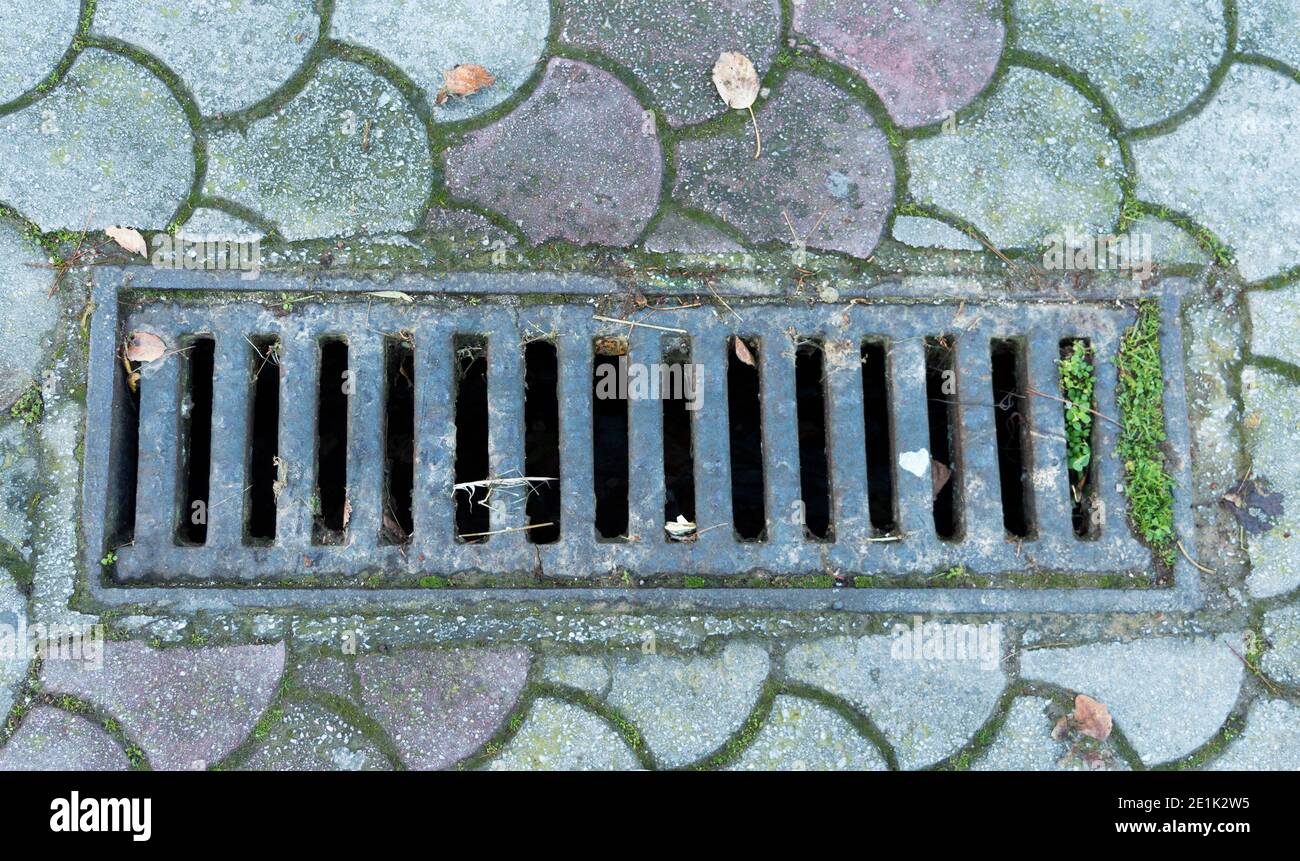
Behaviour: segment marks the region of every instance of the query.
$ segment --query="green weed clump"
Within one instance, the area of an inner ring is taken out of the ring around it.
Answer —
[[[1095,383],[1095,372],[1090,351],[1083,340],[1075,340],[1065,358],[1059,360],[1060,382],[1062,394],[1067,403],[1065,407],[1065,426],[1067,442],[1067,458],[1072,486],[1076,500],[1081,499],[1092,462],[1093,395]]]

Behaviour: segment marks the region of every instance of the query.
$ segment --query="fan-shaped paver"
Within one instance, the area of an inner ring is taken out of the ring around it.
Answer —
[[[720,231],[707,224],[692,219],[676,211],[668,211],[659,221],[645,241],[646,250],[658,253],[700,253],[707,254],[740,252],[744,248]]]
[[[531,77],[545,48],[550,22],[550,4],[543,0],[337,0],[331,24],[332,37],[375,50],[394,63],[424,91],[437,120],[460,120],[475,116],[499,104]],[[437,91],[444,86],[444,73],[459,64],[472,63],[486,67],[497,79],[492,86],[464,98],[454,96],[436,106]]]
[[[657,208],[663,166],[658,138],[645,130],[643,109],[629,89],[610,74],[585,63],[557,58],[549,63],[542,83],[529,99],[500,122],[472,132],[465,142],[449,151],[446,158],[446,182],[453,194],[501,212],[519,225],[531,243],[560,238],[579,244],[627,245],[635,239]]]
[[[39,706],[27,714],[9,742],[0,751],[0,771],[122,771],[131,768],[130,761],[117,742],[102,729],[83,717],[48,706]]]
[[[1256,356],[1268,357],[1294,363],[1300,360],[1292,335],[1300,326],[1300,282],[1294,282],[1277,289],[1253,290],[1246,294],[1252,324],[1250,330],[1250,351]]]
[[[869,83],[899,125],[914,127],[938,121],[969,103],[989,83],[998,62],[1006,35],[1000,2],[993,0],[850,0],[794,0],[794,29],[812,40],[829,57],[853,69]]]
[[[1253,475],[1280,504],[1280,510],[1261,523],[1262,531],[1248,531],[1246,536],[1252,565],[1245,584],[1254,598],[1274,597],[1300,587],[1300,477],[1295,468],[1296,445],[1300,435],[1300,388],[1279,374],[1248,366],[1241,371],[1241,390],[1244,418],[1240,425]]]
[[[534,702],[528,716],[517,733],[488,767],[493,771],[622,771],[639,769],[639,764],[621,737],[605,721],[583,708],[556,699],[542,698]]]
[[[660,766],[683,766],[717,749],[740,727],[754,707],[771,662],[765,650],[753,644],[730,642],[718,656],[673,657],[664,655],[640,655],[618,658],[608,702],[623,712],[640,731]]]
[[[1274,771],[1300,771],[1300,708],[1284,700],[1261,699],[1251,705],[1243,734],[1229,745],[1224,753],[1206,766],[1206,770],[1217,771],[1267,770]]]
[[[1128,767],[1110,747],[1091,746],[1087,755],[1076,743],[1077,739],[1065,738],[1059,741],[1052,738],[1053,728],[1066,711],[1061,709],[1059,715],[1049,715],[1050,701],[1039,697],[1020,697],[1013,702],[996,739],[971,767],[976,771],[1124,770]]]
[[[1014,46],[1041,54],[1086,75],[1091,83],[1107,98],[1126,127],[1144,126],[1162,120],[1186,106],[1209,85],[1211,72],[1218,65],[1227,42],[1222,0],[1110,0],[1101,4],[1087,0],[1012,0],[1011,13],[1016,23]]]
[[[1278,143],[1300,137],[1300,83],[1267,68],[1238,63],[1230,69],[1210,102],[1197,114],[1164,136],[1132,141],[1139,197],[1167,205],[1211,229],[1236,251],[1238,269],[1247,280],[1264,279],[1300,263],[1300,163],[1289,148]]]
[[[39,448],[35,433],[21,421],[10,421],[0,427],[0,540],[26,562],[30,562],[33,554],[31,500],[39,493],[40,465],[38,460]],[[0,590],[8,581],[8,575],[0,567]],[[0,402],[0,410],[9,408]],[[0,650],[0,661],[6,660]]]
[[[0,118],[0,198],[46,229],[96,229],[117,224],[161,230],[189,192],[193,176],[192,133],[182,109],[162,81],[132,61],[100,49],[83,51],[62,82],[44,98],[13,114]]]
[[[716,216],[740,229],[752,241],[805,242],[808,247],[849,253],[858,257],[868,257],[879,241],[888,211],[893,204],[894,171],[887,140],[864,107],[834,86],[797,71],[786,78],[777,94],[756,111],[763,141],[761,157],[755,160],[755,141],[749,125],[739,124],[719,135],[681,141],[678,146],[675,196],[684,203]]]
[[[41,248],[10,224],[0,222],[0,410],[7,412],[16,399],[36,381],[43,363],[53,346],[52,331],[58,319],[58,301],[49,291],[56,275],[48,266],[48,258]]]
[[[77,28],[80,6],[79,0],[50,0],[38,3],[8,4],[0,20],[0,105],[13,100],[37,85],[54,70],[62,56],[69,48]]]
[[[1263,623],[1263,635],[1268,647],[1262,658],[1262,668],[1272,679],[1295,686],[1300,686],[1300,603],[1265,612]]]
[[[127,736],[141,744],[153,768],[163,770],[206,768],[231,752],[250,732],[274,695],[285,666],[285,644],[219,647],[155,649],[139,641],[111,641],[104,643],[102,667],[83,661],[47,660],[41,667],[41,680],[46,691],[80,696],[119,721]]]
[[[937,219],[911,216],[896,216],[893,226],[893,236],[895,240],[914,247],[927,247],[959,250],[982,251],[983,246],[967,234]]]
[[[734,51],[747,55],[762,77],[777,52],[781,18],[779,0],[719,0],[701,3],[676,0],[573,0],[565,4],[565,16],[560,36],[563,42],[598,51],[632,72],[644,83],[672,126],[692,124],[722,113],[727,109],[711,81],[711,70],[721,52]]]
[[[272,771],[361,771],[386,770],[391,767],[386,757],[369,739],[334,713],[315,704],[294,702],[285,706],[283,717],[270,728],[253,753],[242,766],[243,770]]]
[[[357,659],[364,709],[387,730],[407,767],[422,770],[445,768],[472,754],[498,730],[519,698],[528,673],[530,654],[524,649],[515,648],[502,650],[464,649],[449,651],[407,651],[391,654],[366,654]]]
[[[851,723],[828,707],[803,698],[783,695],[775,698],[770,716],[752,742],[728,769],[735,771],[847,771],[884,770],[888,765],[872,743],[858,733]]]
[[[790,678],[819,687],[848,701],[872,719],[894,748],[900,766],[907,769],[929,766],[957,752],[992,715],[1006,682],[999,646],[989,662],[976,655],[964,660],[914,660],[896,656],[895,636],[835,637],[796,646],[787,653],[785,668]]]
[[[1119,213],[1123,169],[1119,147],[1102,121],[1100,110],[1070,85],[1043,73],[1019,67],[1010,69],[978,115],[957,125],[956,132],[914,140],[908,144],[912,194],[917,200],[962,217],[984,231],[997,247],[1035,247],[1046,237],[1073,227],[1076,233],[1111,233]]]
[[[432,183],[432,162],[423,125],[397,88],[359,64],[330,59],[322,63],[308,85],[280,111],[252,123],[246,132],[227,130],[211,136],[205,193],[241,202],[276,224],[287,239],[407,230],[417,227]]]
[[[0,566],[0,625],[8,626],[8,630],[13,631],[24,629],[27,621],[27,600],[18,590],[17,586],[8,570]],[[0,650],[0,715],[8,715],[14,700],[15,689],[26,674],[29,662],[27,655],[13,649]]]
[[[260,0],[254,3],[218,2],[177,3],[172,0],[98,0],[95,11],[93,32],[120,39],[145,50],[167,64],[184,82],[205,115],[238,111],[270,95],[299,68],[319,34],[320,20],[312,0]]]
[[[583,690],[597,696],[603,696],[609,687],[611,676],[609,663],[602,655],[549,655],[543,660],[542,677],[546,680]]]
[[[1107,705],[1113,720],[1146,765],[1152,765],[1185,756],[1210,739],[1227,718],[1236,701],[1245,668],[1233,650],[1241,655],[1243,646],[1239,634],[1214,637],[1169,637],[1122,643],[1099,643],[1067,648],[1046,648],[1022,652],[1021,663],[1022,678],[1051,682],[1078,693],[1084,693]]]
[[[1250,0],[1237,6],[1238,22],[1238,48],[1240,52],[1264,55],[1287,63],[1294,69],[1300,69],[1300,0]]]

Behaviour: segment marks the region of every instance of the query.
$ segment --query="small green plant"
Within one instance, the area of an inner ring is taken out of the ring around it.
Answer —
[[[1166,564],[1172,564],[1174,551],[1173,514],[1173,481],[1167,470],[1161,445],[1165,442],[1163,407],[1163,382],[1160,354],[1158,306],[1152,301],[1146,300],[1139,304],[1137,320],[1124,334],[1117,362],[1119,381],[1117,394],[1121,415],[1119,453],[1126,474],[1125,493],[1129,501],[1129,513],[1134,526]]]
[[[963,579],[967,577],[969,572],[964,565],[960,564],[951,567],[937,575],[938,579],[945,582],[955,582]]]
[[[450,584],[447,578],[435,575],[432,575],[421,578],[418,583],[421,588],[434,589],[445,588]]]
[[[688,576],[684,578],[684,584],[685,588],[704,588],[707,586],[707,582],[705,578],[700,576]]]
[[[117,555],[115,551],[110,551],[101,558],[100,563],[102,567],[109,567],[117,563]]]
[[[1095,372],[1089,349],[1082,340],[1075,340],[1067,356],[1059,361],[1061,391],[1065,399],[1065,426],[1067,442],[1067,458],[1072,490],[1076,501],[1081,501],[1087,482],[1092,455],[1091,441],[1093,422],[1093,397],[1095,381]]]
[[[19,397],[10,410],[11,417],[20,421],[29,426],[39,423],[43,415],[44,404],[40,389],[33,385]]]

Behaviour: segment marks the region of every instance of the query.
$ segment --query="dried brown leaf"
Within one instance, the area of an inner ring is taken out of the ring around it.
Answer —
[[[105,229],[105,234],[126,251],[142,256],[147,258],[147,243],[140,232],[132,228],[110,227]]]
[[[756,367],[756,362],[752,353],[742,338],[737,337],[733,339],[734,345],[734,351],[737,358],[744,363],[752,367]]]
[[[950,479],[953,472],[948,465],[932,457],[931,462],[932,490],[933,498],[936,500]]]
[[[744,54],[737,52],[722,52],[712,69],[712,79],[722,99],[733,109],[748,109],[753,105],[759,95],[760,87],[759,77],[753,64]]]
[[[1079,694],[1076,698],[1073,719],[1082,734],[1103,742],[1110,734],[1112,727],[1112,720],[1107,707],[1102,703],[1083,694]]]
[[[496,79],[486,68],[477,64],[467,63],[459,64],[449,71],[444,72],[444,86],[440,95],[445,94],[459,96],[469,96],[486,87],[493,85]]]
[[[146,363],[155,361],[163,357],[166,352],[166,344],[160,337],[148,332],[139,331],[131,333],[128,337],[125,350],[125,356],[128,361]]]

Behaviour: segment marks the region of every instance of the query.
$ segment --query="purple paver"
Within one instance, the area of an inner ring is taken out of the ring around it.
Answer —
[[[447,152],[446,182],[453,194],[501,212],[517,223],[533,244],[557,237],[579,244],[627,245],[637,237],[657,208],[663,164],[653,121],[626,86],[609,74],[579,61],[552,59],[541,84],[528,100],[502,121],[471,133],[466,142]]]
[[[794,29],[813,41],[826,55],[858,72],[879,95],[894,121],[909,127],[936,122],[970,102],[989,83],[1001,53],[1006,34],[998,0],[880,0],[794,0]]]
[[[0,750],[0,771],[120,771],[130,769],[130,761],[114,739],[103,730],[85,718],[49,706],[39,706],[28,714],[6,746]]]
[[[46,691],[71,694],[84,698],[119,721],[127,735],[143,747],[153,768],[160,770],[204,769],[227,755],[249,734],[273,697],[285,665],[285,645],[155,649],[140,641],[106,642],[102,668],[78,661],[46,661],[40,675]]]
[[[445,768],[472,754],[496,732],[519,698],[528,673],[530,654],[524,649],[491,650],[467,649],[452,651],[407,651],[389,655],[373,654],[360,657],[357,663],[366,711],[386,728],[408,768],[423,770]]]
[[[887,140],[864,107],[843,92],[821,80],[799,72],[789,74],[780,91],[756,113],[764,144],[760,159],[754,159],[755,141],[748,123],[709,138],[687,140],[679,144],[675,197],[682,203],[715,215],[740,229],[750,240],[792,242],[797,238],[811,248],[839,251],[866,258],[878,243],[893,197],[894,171]]]

